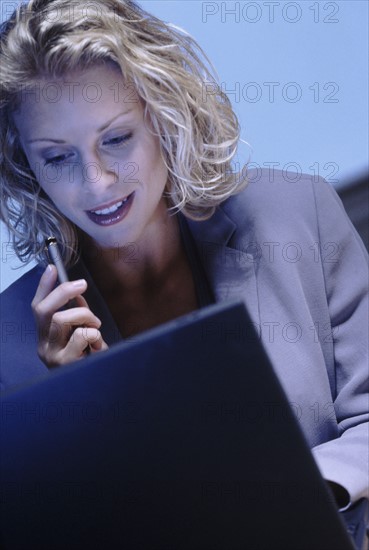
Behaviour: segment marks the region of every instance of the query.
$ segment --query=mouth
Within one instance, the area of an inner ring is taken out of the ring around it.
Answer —
[[[102,226],[109,226],[117,223],[123,219],[128,213],[132,204],[134,198],[135,192],[133,192],[124,198],[117,201],[106,206],[99,208],[95,210],[87,210],[86,213],[90,220],[96,224]]]

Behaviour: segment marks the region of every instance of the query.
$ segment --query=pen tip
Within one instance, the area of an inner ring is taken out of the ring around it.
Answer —
[[[56,244],[57,241],[56,238],[51,236],[51,237],[46,238],[45,241],[45,245],[48,246],[51,244]]]

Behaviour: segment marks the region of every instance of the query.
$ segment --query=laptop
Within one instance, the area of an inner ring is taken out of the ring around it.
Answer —
[[[353,544],[313,459],[300,429],[243,304],[225,302],[210,306],[139,335],[132,340],[117,344],[105,352],[56,370],[36,382],[4,395],[2,400],[1,461],[1,549],[66,550],[64,549],[191,550],[352,550]]]

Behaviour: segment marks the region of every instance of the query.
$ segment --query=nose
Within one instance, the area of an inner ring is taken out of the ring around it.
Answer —
[[[117,183],[118,177],[116,167],[114,163],[108,161],[102,157],[96,154],[86,156],[83,160],[82,169],[83,184],[87,187],[93,187],[98,185],[100,189]]]

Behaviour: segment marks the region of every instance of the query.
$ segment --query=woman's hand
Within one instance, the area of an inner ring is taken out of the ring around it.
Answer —
[[[43,274],[31,305],[38,329],[38,353],[42,361],[49,367],[53,367],[69,363],[82,358],[86,355],[86,349],[90,348],[91,353],[108,349],[99,330],[101,322],[90,310],[86,301],[82,296],[88,286],[84,279],[62,283],[53,290],[57,279],[57,272],[55,266],[49,265]],[[59,311],[64,306],[72,299],[79,306]]]

